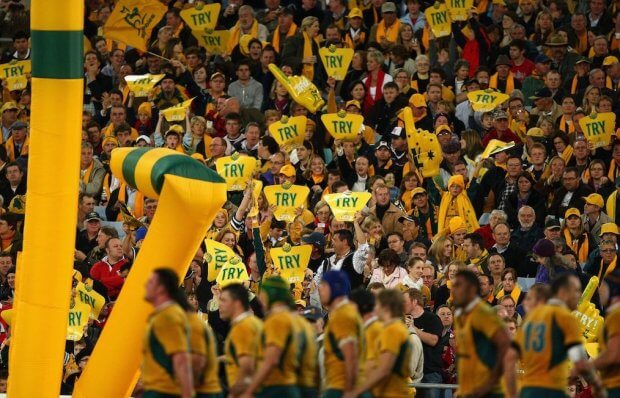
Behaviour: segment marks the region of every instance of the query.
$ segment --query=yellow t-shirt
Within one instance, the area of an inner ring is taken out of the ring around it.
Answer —
[[[455,318],[455,327],[457,343],[457,370],[459,385],[458,391],[460,395],[469,395],[488,381],[496,362],[497,349],[491,340],[496,332],[505,326],[501,320],[487,303],[479,300],[470,312],[464,312]],[[497,393],[501,392],[499,380],[491,392]]]
[[[363,342],[362,321],[354,304],[346,301],[334,309],[330,315],[324,334],[325,367],[328,389],[344,390],[345,384],[345,379],[344,356],[340,349],[342,345],[352,341],[356,344],[358,355],[363,352]]]
[[[360,362],[364,362],[364,366],[359,366],[360,371],[359,374],[360,379],[362,379],[368,375],[377,365],[376,360],[378,359],[379,337],[383,328],[383,323],[376,318],[375,319],[364,325],[364,350],[363,355],[360,356]]]
[[[396,320],[384,325],[378,338],[378,345],[377,356],[387,352],[396,356],[396,360],[391,372],[378,386],[373,389],[373,396],[389,398],[408,398],[412,396],[408,386],[410,382],[410,366],[412,349],[409,338],[409,332],[404,323],[400,320]]]
[[[317,341],[317,337],[313,327],[306,319],[298,315],[294,315],[293,318],[299,331],[298,358],[298,385],[301,387],[314,388],[318,388],[319,384],[319,378],[317,362],[318,348]]]
[[[567,357],[567,350],[571,345],[582,344],[581,329],[577,320],[565,306],[552,303],[537,307],[530,313],[518,332],[516,338],[521,354],[521,367],[524,372],[521,387],[536,387],[564,391],[568,389],[569,363]]]
[[[144,390],[169,394],[181,394],[180,387],[175,380],[173,366],[173,355],[179,353],[189,353],[189,344],[190,328],[188,319],[184,310],[178,304],[171,304],[153,313],[148,320],[143,349],[144,357],[142,369],[142,377]]]
[[[190,348],[192,353],[206,357],[206,365],[200,378],[200,382],[196,386],[196,391],[202,393],[220,393],[222,390],[218,378],[218,368],[216,346],[216,342],[212,330],[205,321],[200,318],[197,313],[193,313],[188,315],[191,330],[190,341]]]
[[[224,348],[226,359],[225,366],[228,384],[233,385],[236,383],[239,369],[239,358],[246,356],[257,358],[259,351],[260,341],[263,331],[263,324],[258,318],[249,313],[244,313],[234,320],[230,331],[226,339]]]
[[[620,334],[620,307],[618,307],[608,313],[603,327],[600,332],[599,342],[601,351],[605,350],[608,342],[611,338]],[[613,367],[601,372],[602,381],[605,388],[609,389],[616,388],[620,388],[620,366],[616,365]]]
[[[262,346],[263,355],[267,347],[271,345],[278,347],[282,350],[279,365],[272,370],[263,382],[262,387],[277,386],[287,386],[296,385],[297,381],[298,359],[297,353],[298,345],[298,331],[296,324],[290,311],[281,311],[277,312],[272,312],[267,318],[264,323]]]

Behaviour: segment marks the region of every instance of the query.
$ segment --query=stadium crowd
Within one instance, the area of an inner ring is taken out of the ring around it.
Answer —
[[[414,396],[409,383],[459,384],[461,397],[511,396],[511,373],[529,397],[555,390],[556,396],[589,397],[601,393],[598,368],[612,397],[620,396],[619,355],[592,363],[582,351],[582,327],[570,313],[593,276],[599,280],[591,300],[606,321],[598,343],[604,354],[620,350],[618,242],[620,214],[620,119],[620,8],[615,0],[474,0],[464,21],[451,21],[448,34],[437,38],[425,13],[437,5],[425,0],[264,0],[223,0],[217,28],[231,31],[224,53],[207,53],[179,14],[195,1],[161,0],[169,9],[152,31],[147,53],[105,37],[103,27],[117,1],[86,0],[83,115],[78,217],[74,267],[75,279],[106,299],[97,318],[85,324],[82,338],[67,343],[62,392],[70,394],[111,312],[157,209],[157,202],[119,180],[109,169],[111,152],[118,147],[165,147],[190,155],[215,171],[217,160],[236,153],[256,158],[261,166],[254,177],[266,187],[285,183],[309,187],[310,193],[291,222],[277,219],[263,192],[257,197],[257,215],[248,216],[254,205],[252,186],[232,192],[204,237],[225,244],[243,260],[250,278],[242,285],[219,286],[208,274],[205,243],[199,247],[182,284],[188,303],[172,288],[174,277],[161,269],[147,285],[147,299],[156,305],[176,300],[203,322],[192,323],[192,333],[206,333],[194,385],[201,396],[250,396],[264,388],[260,396],[362,396],[371,391],[375,397]],[[9,91],[9,78],[2,79],[0,167],[0,298],[3,309],[11,308],[27,198],[30,87]],[[0,36],[13,38],[0,64],[30,59],[28,9],[18,0],[0,0]],[[417,128],[432,132],[442,147],[439,173],[426,177],[409,148],[402,113],[410,107]],[[272,247],[312,245],[312,252],[302,283],[284,282],[268,253]],[[179,397],[185,382],[167,373],[154,354],[148,354],[137,391]],[[267,67],[273,62],[288,76],[303,75],[318,88],[327,105],[314,114],[300,104]],[[319,116],[341,110],[365,117],[354,141],[334,140]],[[349,221],[338,221],[324,195],[346,192],[370,192],[371,200]],[[281,147],[267,129],[285,116],[307,116],[305,138],[300,145]],[[318,50],[332,46],[356,51],[343,81],[327,75]],[[600,145],[579,121],[611,114],[614,132]],[[469,93],[479,90],[508,94],[508,99],[488,111],[475,111]],[[136,96],[125,80],[126,75],[165,75],[145,97]],[[0,381],[7,380],[10,328],[3,318],[0,353]],[[162,111],[192,99],[182,122],[168,122]],[[451,388],[418,388],[415,397],[452,397]],[[166,356],[178,349],[158,324]],[[179,308],[165,309],[164,323],[180,316]],[[569,358],[574,363],[572,375],[563,367]],[[548,336],[540,324],[560,332]]]

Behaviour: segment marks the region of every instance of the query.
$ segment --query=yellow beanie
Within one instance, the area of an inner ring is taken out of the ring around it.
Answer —
[[[145,114],[149,116],[150,118],[152,115],[152,108],[150,102],[146,101],[139,105],[137,114]]]

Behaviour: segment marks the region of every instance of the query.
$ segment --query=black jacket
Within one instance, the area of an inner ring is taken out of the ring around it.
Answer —
[[[568,192],[564,186],[563,186],[554,192],[554,197],[548,212],[549,215],[552,215],[558,218],[564,218],[564,215],[567,209],[573,207],[583,211],[585,203],[584,198],[585,197],[592,193],[592,189],[587,185],[580,182],[578,188],[574,192],[569,201],[568,206],[562,206],[562,202],[564,197]]]

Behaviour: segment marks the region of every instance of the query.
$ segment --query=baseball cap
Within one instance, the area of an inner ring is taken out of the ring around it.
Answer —
[[[452,133],[452,131],[450,127],[446,125],[439,125],[435,130],[435,135],[441,135],[439,134],[445,131],[448,131],[448,133]]]
[[[392,2],[385,2],[381,7],[381,13],[396,13],[396,7],[394,3]]]
[[[305,309],[307,304],[305,300],[297,299],[299,300],[295,300],[295,304],[296,306],[300,306]]]
[[[350,100],[345,103],[345,109],[346,109],[351,106],[354,106],[361,110],[361,106],[359,101],[357,100]]]
[[[95,220],[100,221],[102,220],[98,213],[94,212],[89,212],[86,216],[85,221],[89,222]]]
[[[534,95],[529,98],[531,99],[537,99],[553,97],[551,91],[546,87],[544,87],[536,91]]]
[[[143,141],[144,141],[149,145],[151,145],[151,138],[146,135],[141,135],[137,138],[136,142]]]
[[[581,56],[575,61],[575,65],[581,63],[586,63],[591,64],[591,60],[590,59],[583,56]]]
[[[544,137],[544,133],[542,129],[538,127],[532,127],[534,128],[530,128],[527,132],[526,135],[532,137]]]
[[[280,170],[278,174],[282,174],[286,176],[287,177],[292,177],[296,175],[296,171],[294,167],[288,163],[280,168]]]
[[[3,113],[8,110],[17,110],[19,109],[14,101],[9,101],[5,103],[4,103],[0,109],[0,113]]]
[[[211,75],[210,80],[212,80],[218,77],[220,77],[226,81],[226,77],[223,73],[219,72],[216,72]]]
[[[411,196],[413,199],[416,195],[421,194],[427,194],[427,192],[424,188],[420,187],[416,187],[412,192]]]
[[[538,54],[535,59],[535,63],[550,63],[552,62],[550,58],[544,54]]]
[[[581,215],[579,209],[575,208],[569,208],[565,213],[565,218],[567,219],[571,216],[575,216],[580,217]]]
[[[604,207],[604,202],[603,198],[600,194],[596,193],[593,193],[584,198],[586,203],[592,205],[598,206],[600,208]]]
[[[602,224],[600,234],[599,236],[603,236],[605,234],[612,233],[618,235],[620,234],[618,227],[615,223],[611,222],[610,223],[606,223]]]
[[[414,218],[409,215],[403,215],[398,218],[398,222],[403,223],[405,221],[413,222],[414,223],[416,222]]]
[[[361,10],[360,9],[356,7],[356,8],[351,9],[350,13],[349,11],[348,17],[349,19],[354,18],[363,18],[363,14]]]
[[[545,229],[560,229],[561,227],[559,220],[553,217],[549,217],[545,222]]]
[[[23,129],[28,128],[28,124],[22,121],[19,120],[15,122],[9,127],[10,131]]]
[[[609,66],[614,65],[620,63],[620,62],[617,57],[613,56],[606,56],[603,61],[602,66]]]
[[[494,120],[508,119],[508,117],[505,111],[501,110],[498,110],[494,115]]]
[[[388,143],[386,142],[388,141],[379,141],[375,146],[375,148],[373,149],[377,150],[383,147],[387,148],[389,150],[390,148]]]
[[[322,233],[318,232],[313,232],[310,234],[302,236],[302,242],[322,247],[326,246],[325,245],[325,237]]]
[[[425,107],[427,106],[426,101],[424,97],[424,95],[417,93],[411,96],[409,100],[409,103],[415,107]]]

